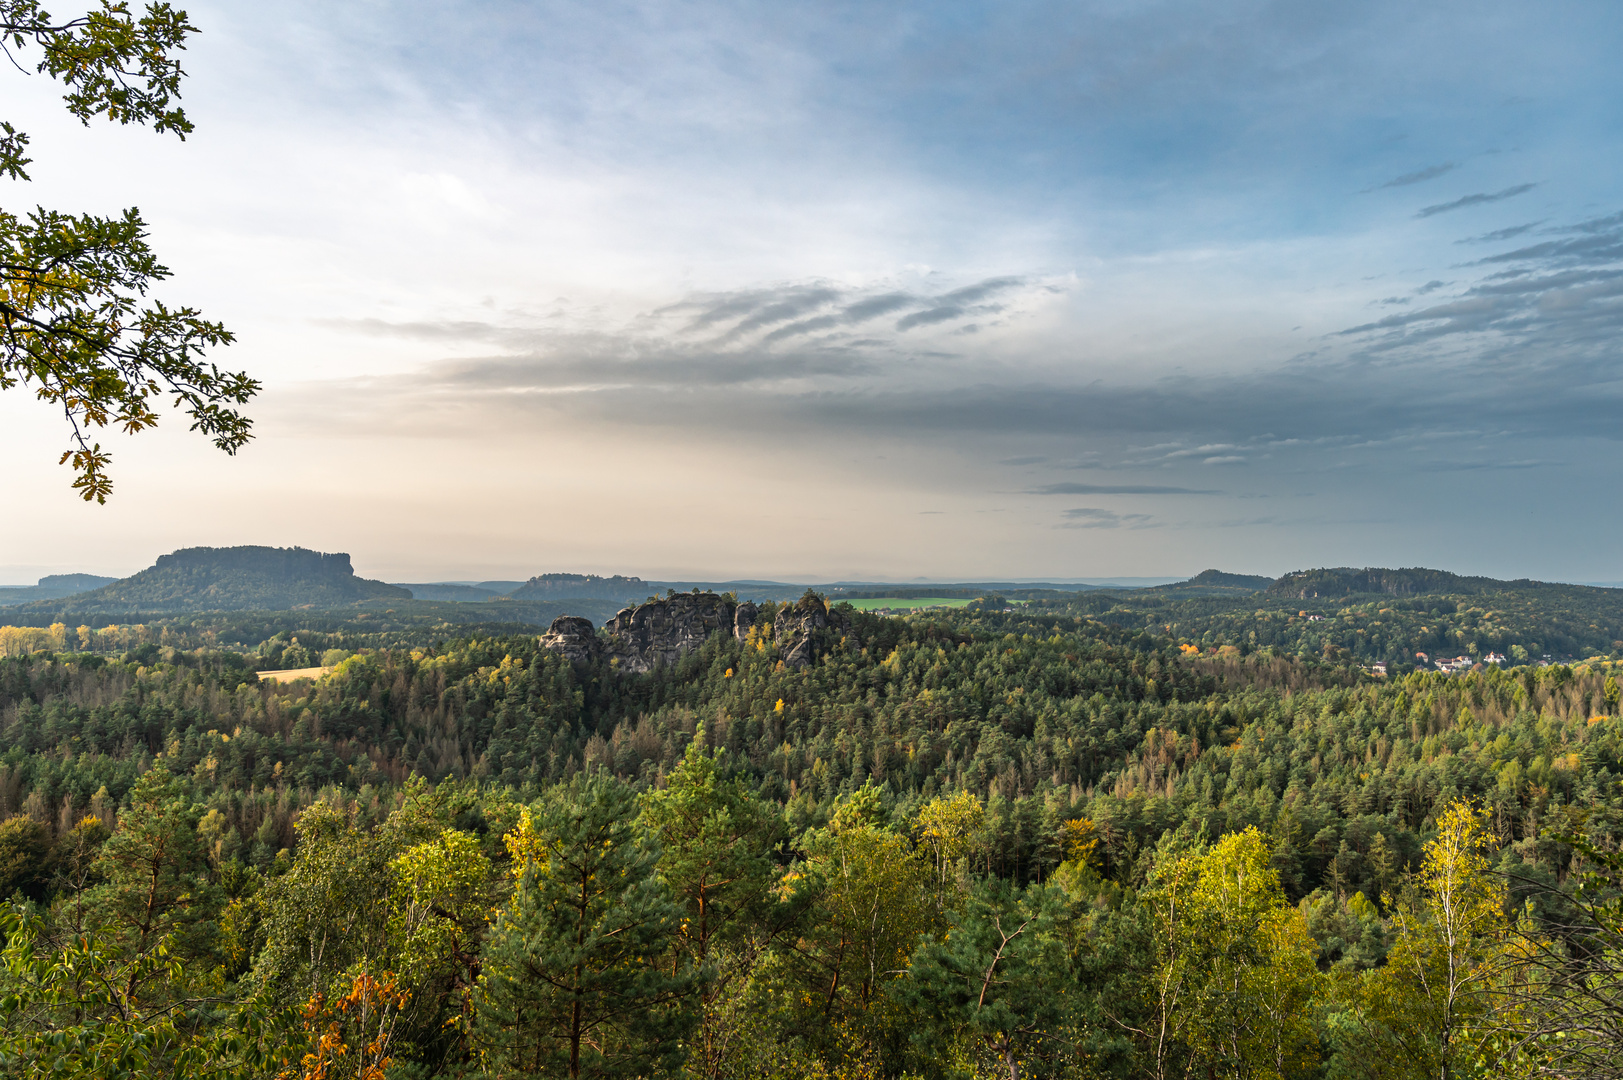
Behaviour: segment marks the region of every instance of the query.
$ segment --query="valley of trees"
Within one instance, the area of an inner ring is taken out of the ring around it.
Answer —
[[[1035,604],[894,618],[845,611],[850,630],[826,630],[809,669],[783,666],[768,604],[744,641],[718,634],[677,664],[642,675],[567,663],[526,632],[448,633],[445,624],[374,631],[364,622],[285,615],[228,648],[165,626],[63,634],[0,662],[0,895],[9,896],[0,977],[0,1073],[25,1076],[444,1077],[1320,1077],[1619,1076],[1623,1016],[1622,731],[1616,668],[1608,660],[1374,680],[1333,648],[1291,652],[1043,611]],[[336,663],[319,682],[257,682],[254,667]]]

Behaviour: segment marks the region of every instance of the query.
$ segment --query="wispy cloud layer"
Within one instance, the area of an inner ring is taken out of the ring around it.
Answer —
[[[1419,218],[1431,217],[1438,214],[1484,204],[1496,202],[1527,193],[1536,187],[1536,183],[1521,183],[1494,193],[1476,193],[1463,196],[1449,202],[1427,206],[1418,211],[1415,216]]]

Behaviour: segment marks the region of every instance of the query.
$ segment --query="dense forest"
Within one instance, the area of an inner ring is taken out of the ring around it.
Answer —
[[[1382,662],[1395,670],[1427,665],[1415,655],[1423,652],[1432,660],[1463,655],[1479,661],[1492,651],[1517,664],[1623,656],[1623,590],[1533,583],[1489,582],[1488,587],[1408,594],[1361,592],[1305,599],[1286,589],[1242,590],[1177,586],[1121,592],[1054,595],[1029,599],[1024,604],[1032,613],[1067,614],[1165,634],[1207,648],[1230,646],[1248,654],[1260,650],[1339,661]]]
[[[1128,625],[1035,601],[899,619],[841,609],[809,668],[783,665],[769,603],[742,637],[718,633],[679,662],[638,676],[542,650],[533,631],[457,632],[453,626],[290,615],[239,624],[231,642],[191,625],[40,630],[28,653],[0,661],[0,891],[8,896],[0,1051],[21,1075],[932,1077],[1462,1077],[1482,1074],[1616,1076],[1621,997],[1617,843],[1623,836],[1623,727],[1610,660],[1372,679],[1353,648],[1287,637],[1284,649],[1219,623]],[[320,681],[259,682],[254,668],[332,664]]]

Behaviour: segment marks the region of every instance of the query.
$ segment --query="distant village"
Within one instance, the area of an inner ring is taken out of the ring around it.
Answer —
[[[1503,654],[1490,651],[1479,661],[1465,655],[1433,660],[1426,652],[1415,652],[1416,670],[1433,667],[1439,672],[1450,675],[1456,675],[1482,670],[1488,665],[1501,666],[1506,663],[1507,657]],[[1387,666],[1386,662],[1375,662],[1367,668],[1368,673],[1377,677],[1387,677]],[[1545,654],[1537,661],[1537,666],[1549,666],[1553,661],[1549,654]]]

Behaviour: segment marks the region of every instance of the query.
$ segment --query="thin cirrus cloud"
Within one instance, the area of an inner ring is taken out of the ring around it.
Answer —
[[[1478,193],[1470,194],[1448,202],[1427,206],[1416,212],[1416,218],[1427,218],[1440,214],[1479,205],[1497,202],[1523,194],[1534,189],[1537,183],[1521,183],[1493,193]]]
[[[1378,186],[1382,189],[1402,187],[1425,182],[1442,176],[1452,171],[1457,167],[1457,163],[1451,162],[1445,162],[1398,176]]]
[[[1433,278],[1416,287],[1412,295],[1432,301],[1330,332],[1309,355],[1272,367],[1143,380],[1023,376],[982,382],[983,353],[941,354],[939,342],[914,340],[921,329],[950,330],[953,322],[901,330],[871,323],[881,311],[959,309],[958,320],[993,291],[1012,305],[1052,299],[1046,285],[1000,278],[930,296],[915,291],[810,284],[695,297],[632,319],[623,326],[586,333],[468,323],[356,324],[359,332],[508,346],[513,354],[441,361],[412,379],[442,395],[475,395],[500,408],[519,407],[490,395],[572,389],[574,407],[611,423],[641,423],[668,407],[668,399],[644,390],[685,389],[684,410],[740,433],[792,427],[838,439],[881,430],[971,451],[984,442],[986,462],[1038,467],[1084,454],[1090,468],[1175,470],[1247,464],[1270,470],[1360,460],[1396,439],[1447,438],[1462,427],[1517,438],[1617,437],[1616,404],[1609,392],[1623,339],[1623,215],[1604,215],[1548,230],[1552,239],[1481,259],[1478,279],[1453,287]],[[1129,484],[1052,483],[1031,489],[1034,494],[1220,494],[1206,485],[1137,479]],[[775,336],[776,320],[819,310],[830,323],[786,337]],[[1033,444],[1029,452],[997,452],[1011,438]],[[730,387],[726,398],[707,399],[708,387]],[[1513,453],[1504,460],[1550,460],[1539,454]],[[1134,443],[1159,438],[1161,449],[1134,449]]]
[[[1141,484],[1125,484],[1117,485],[1062,482],[1031,489],[1030,494],[1051,495],[1113,494],[1120,495],[1217,495],[1223,493],[1210,489],[1193,489],[1174,486]]]
[[[1056,527],[1064,529],[1108,529],[1131,528],[1137,529],[1154,527],[1152,515],[1142,513],[1120,513],[1106,509],[1082,507],[1063,510],[1062,515],[1066,520]]]
[[[737,340],[771,328],[763,340],[768,343],[844,327],[852,327],[908,309],[915,309],[894,323],[898,332],[1006,310],[1006,305],[988,303],[992,298],[1030,287],[1033,283],[1025,277],[1008,276],[991,278],[937,295],[890,291],[866,296],[864,290],[826,285],[790,285],[738,293],[693,297],[657,310],[652,315],[686,314],[685,332],[698,333],[725,328],[725,340]]]

